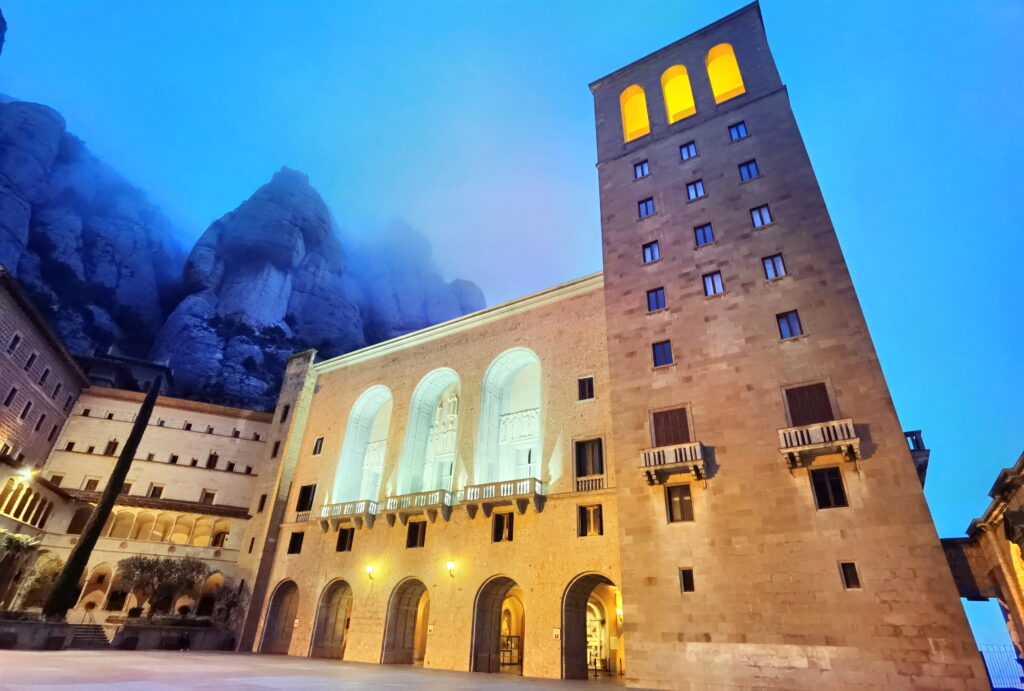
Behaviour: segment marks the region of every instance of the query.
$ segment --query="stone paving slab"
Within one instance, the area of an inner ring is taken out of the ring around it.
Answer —
[[[266,691],[270,689],[300,689],[304,691],[318,691],[330,689],[372,689],[385,691],[415,687],[419,691],[473,691],[477,690],[522,691],[526,689],[575,690],[608,686],[584,681],[543,680],[511,676],[423,669],[405,666],[388,666],[283,656],[258,655],[249,653],[66,650],[57,652],[29,651],[0,651],[0,691],[61,691],[68,688],[77,691],[173,691],[179,689],[217,689],[221,691]]]

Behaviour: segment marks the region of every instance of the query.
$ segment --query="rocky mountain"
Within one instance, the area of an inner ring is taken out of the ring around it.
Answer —
[[[172,368],[177,396],[254,408],[272,407],[288,356],[314,346],[324,356],[332,356],[483,308],[485,299],[477,286],[465,280],[444,281],[432,261],[429,242],[418,232],[398,222],[377,236],[352,233],[341,239],[325,203],[303,173],[284,168],[242,204],[209,226],[187,256],[175,243],[181,232],[142,193],[92,155],[81,140],[67,132],[63,118],[49,107],[32,103],[0,101],[0,263],[11,269],[73,352],[88,353],[114,346],[122,353],[164,362]]]
[[[241,205],[213,223],[196,244],[183,267],[182,286],[186,294],[170,314],[154,342],[150,357],[170,364],[179,390],[193,397],[230,403],[271,407],[288,357],[299,350],[315,346],[322,356],[332,356],[483,308],[485,299],[477,286],[464,280],[445,282],[431,261],[429,241],[415,231],[399,224],[380,236],[355,244],[353,256],[348,256],[332,224],[329,209],[303,173],[284,168]]]

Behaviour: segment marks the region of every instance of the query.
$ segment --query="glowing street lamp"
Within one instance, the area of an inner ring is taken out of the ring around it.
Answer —
[[[455,561],[447,561],[445,565],[449,573],[450,577],[454,578]]]
[[[373,565],[368,565],[365,567],[365,571],[369,579],[371,580],[373,579],[374,567]]]

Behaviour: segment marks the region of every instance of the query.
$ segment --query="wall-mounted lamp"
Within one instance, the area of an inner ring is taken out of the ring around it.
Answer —
[[[450,577],[454,578],[455,561],[447,561],[445,565],[449,573]]]
[[[21,468],[15,474],[27,480],[31,478],[38,471],[34,471],[28,468]]]
[[[369,579],[371,580],[373,579],[374,567],[373,565],[368,565],[365,567],[365,571]]]

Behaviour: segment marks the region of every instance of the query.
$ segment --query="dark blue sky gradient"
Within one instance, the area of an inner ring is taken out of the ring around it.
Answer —
[[[476,281],[493,304],[601,269],[592,103],[587,83],[739,8],[737,2],[320,2],[8,0],[2,5],[10,26],[0,65],[0,92],[54,106],[98,155],[153,197],[179,226],[186,246],[214,219],[233,208],[283,164],[306,171],[345,228],[372,233],[399,217],[428,235],[443,273]],[[1019,278],[1024,264],[1024,217],[1021,70],[1024,65],[1024,3],[1013,0],[977,2],[765,2],[761,5],[770,41],[857,287],[903,426],[922,430],[933,452],[927,494],[941,536],[958,536],[985,507],[995,474],[1024,451],[1021,350],[1024,322]],[[972,607],[972,620],[983,643],[999,640],[1001,621]]]

